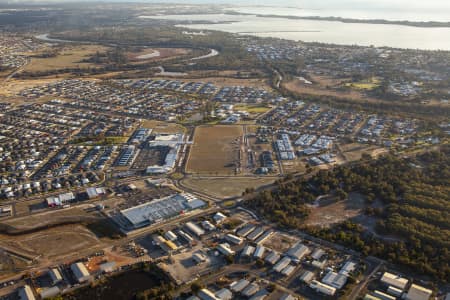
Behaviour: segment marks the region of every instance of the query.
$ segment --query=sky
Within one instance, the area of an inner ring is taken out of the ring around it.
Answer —
[[[360,11],[370,10],[371,11],[390,11],[413,12],[418,13],[423,12],[428,15],[436,13],[441,21],[443,17],[450,22],[450,0],[95,0],[106,2],[131,2],[154,3],[181,3],[186,4],[190,3],[195,4],[219,4],[242,5],[290,7],[312,9],[323,9],[331,11],[337,11],[336,16],[339,16],[339,11],[351,10]],[[0,0],[0,3],[27,3],[32,2],[36,3],[41,2],[62,3],[83,1],[88,2],[93,0]]]

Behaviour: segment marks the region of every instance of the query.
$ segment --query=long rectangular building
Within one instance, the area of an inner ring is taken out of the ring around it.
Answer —
[[[183,214],[188,211],[204,207],[206,203],[192,195],[187,193],[182,193],[155,200],[130,208],[122,210],[121,214],[130,223],[133,228],[139,228],[160,222]]]

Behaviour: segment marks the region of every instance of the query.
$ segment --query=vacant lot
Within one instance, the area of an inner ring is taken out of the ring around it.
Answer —
[[[238,196],[242,195],[242,192],[247,188],[254,188],[256,189],[262,186],[270,184],[274,182],[275,178],[253,177],[244,178],[240,177],[241,178],[204,178],[202,179],[190,178],[183,180],[183,185],[188,187],[215,197],[222,198],[226,198]]]
[[[10,236],[0,235],[1,239],[0,245],[4,246],[13,251],[19,253],[25,253],[34,256],[42,255],[45,258],[57,258],[74,252],[83,250],[100,245],[99,241],[93,233],[81,225],[67,225],[59,227],[28,234],[17,236]]]
[[[353,143],[349,144],[339,145],[343,155],[347,161],[355,161],[361,159],[361,158],[363,154],[367,154],[371,155],[375,157],[381,154],[386,152],[386,149],[378,147],[379,146],[360,144],[356,143]]]
[[[196,128],[194,136],[194,143],[191,149],[188,162],[185,170],[190,173],[217,175],[233,175],[240,164],[240,159],[241,143],[243,132],[242,126],[201,126]]]
[[[183,133],[187,130],[184,127],[175,123],[169,123],[160,121],[152,120],[144,120],[141,125],[141,127],[153,129],[153,133],[166,134]]]
[[[130,52],[126,53],[126,54],[130,60],[135,61],[157,60],[176,57],[188,54],[192,51],[190,49],[178,48],[144,48],[134,52]]]
[[[70,46],[66,47],[58,53],[55,57],[43,58],[31,58],[30,63],[23,70],[33,72],[55,70],[67,68],[75,68],[77,67],[84,68],[93,66],[93,64],[87,63],[83,63],[82,60],[88,59],[97,52],[104,52],[107,48],[102,46],[90,45],[85,45],[81,46]]]
[[[306,224],[314,226],[327,227],[345,220],[356,217],[362,214],[365,207],[366,207],[364,197],[357,193],[350,193],[347,200],[340,201],[336,201],[332,198],[325,198],[319,201],[317,205],[311,207],[311,212],[306,221]]]

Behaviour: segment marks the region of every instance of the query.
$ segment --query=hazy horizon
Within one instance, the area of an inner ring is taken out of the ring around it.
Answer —
[[[284,0],[280,1],[270,0],[169,0],[95,0],[97,1],[86,0],[0,0],[0,4],[59,3],[84,2],[147,3],[152,4],[156,3],[163,4],[213,4],[237,6],[241,7],[250,6],[251,8],[250,12],[256,9],[258,13],[271,13],[281,15],[309,15],[332,16],[338,17],[367,19],[372,18],[380,18],[388,20],[436,21],[450,22],[450,1],[442,0],[431,0],[427,1],[417,0],[398,0],[394,1],[382,0],[377,1],[369,0],[323,0],[319,1],[309,0]],[[275,10],[268,9],[267,6],[272,6],[276,8]]]

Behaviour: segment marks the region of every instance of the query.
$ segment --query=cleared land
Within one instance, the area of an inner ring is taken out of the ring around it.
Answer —
[[[176,57],[189,54],[191,51],[190,49],[178,48],[143,48],[138,51],[134,52],[130,52],[126,53],[127,57],[131,60],[134,61],[157,60]]]
[[[220,198],[226,198],[238,196],[242,195],[242,192],[247,188],[254,188],[256,189],[262,186],[270,184],[274,182],[275,178],[253,177],[244,178],[203,178],[202,179],[190,178],[183,180],[183,185],[198,191]]]
[[[87,59],[93,55],[97,52],[104,52],[107,48],[102,46],[92,45],[85,45],[81,46],[70,46],[66,47],[59,52],[56,56],[47,58],[31,58],[30,62],[24,69],[24,71],[36,72],[43,71],[56,70],[60,69],[69,68],[81,67],[81,68],[94,66],[94,64],[81,62],[82,60]]]
[[[311,207],[311,212],[306,221],[306,224],[314,226],[327,227],[351,218],[355,218],[363,213],[363,210],[366,206],[364,198],[360,194],[356,193],[350,193],[347,200],[337,201],[333,198],[325,198],[321,199],[317,205]]]
[[[355,143],[350,143],[352,144],[344,144],[339,146],[342,152],[342,153],[347,161],[355,161],[361,159],[362,155],[364,154],[368,154],[374,157],[376,157],[381,154],[382,154],[388,151],[387,150],[373,145],[367,145]]]
[[[170,123],[153,120],[144,120],[141,125],[141,127],[153,129],[152,133],[167,134],[184,133],[186,130],[186,128],[178,124],[174,123]]]
[[[53,258],[60,257],[64,255],[99,245],[99,241],[94,234],[83,226],[79,225],[68,225],[60,227],[29,234],[13,237],[1,235],[2,242],[0,244],[19,253],[27,253],[36,255],[41,255],[46,258]]]
[[[185,170],[189,173],[217,175],[234,175],[240,163],[240,153],[243,130],[242,126],[201,126],[196,128],[194,136],[194,143],[191,149],[187,165]]]

